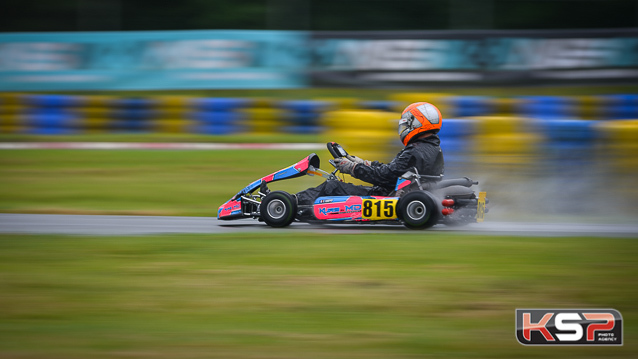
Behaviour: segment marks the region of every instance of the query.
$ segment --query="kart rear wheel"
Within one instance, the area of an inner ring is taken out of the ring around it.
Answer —
[[[284,227],[289,225],[294,221],[297,210],[297,206],[295,198],[286,192],[280,191],[273,191],[266,196],[262,201],[260,205],[260,215],[266,224],[272,227]]]
[[[404,225],[408,228],[413,229],[423,229],[431,227],[438,222],[438,209],[432,197],[423,192],[415,191],[417,192],[411,192],[402,197],[397,204],[397,214],[399,219],[403,221]]]

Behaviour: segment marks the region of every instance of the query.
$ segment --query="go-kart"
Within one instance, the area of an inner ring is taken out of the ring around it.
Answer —
[[[295,164],[252,182],[219,208],[217,219],[222,220],[231,220],[247,218],[257,219],[272,227],[285,227],[296,221],[314,223],[370,223],[401,224],[410,229],[421,229],[428,228],[436,224],[457,225],[483,221],[488,201],[485,192],[479,192],[478,197],[471,187],[479,183],[468,178],[443,179],[443,176],[432,176],[420,175],[415,168],[399,177],[394,191],[387,196],[329,196],[317,198],[313,205],[298,205],[295,196],[284,191],[269,191],[267,184],[272,182],[299,177],[306,175],[323,177],[328,181],[341,181],[336,175],[337,169],[330,173],[320,169],[320,158],[314,152]],[[333,158],[345,157],[349,154],[338,144],[331,142],[326,145]],[[329,162],[334,166],[334,160]]]

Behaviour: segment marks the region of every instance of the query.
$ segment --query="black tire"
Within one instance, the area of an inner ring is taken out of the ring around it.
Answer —
[[[439,213],[438,208],[433,198],[424,192],[416,191],[405,194],[406,195],[399,199],[397,206],[397,214],[399,219],[403,221],[404,225],[408,228],[413,229],[423,229],[431,227],[437,223],[439,218]]]
[[[260,205],[260,215],[266,224],[272,227],[284,227],[289,225],[294,221],[297,210],[297,206],[296,201],[292,195],[282,191],[273,191],[266,196],[262,201]]]

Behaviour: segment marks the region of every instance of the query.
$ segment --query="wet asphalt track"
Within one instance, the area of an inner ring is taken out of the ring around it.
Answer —
[[[310,231],[318,233],[416,233],[401,226],[385,225],[339,225],[295,223],[288,228],[271,228],[262,223],[253,220],[221,221],[211,217],[128,216],[84,215],[7,214],[0,214],[0,233],[62,234],[85,235],[128,235],[202,233],[209,234],[228,233],[293,232],[300,233]],[[638,238],[638,224],[550,223],[502,222],[486,222],[478,224],[473,224],[463,227],[448,227],[439,225],[421,233],[425,234],[431,231],[439,233],[448,232],[485,235],[555,236],[634,237]]]

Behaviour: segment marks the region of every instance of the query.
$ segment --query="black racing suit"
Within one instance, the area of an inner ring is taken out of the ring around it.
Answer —
[[[437,176],[442,175],[444,171],[444,163],[443,156],[440,146],[440,138],[434,134],[427,137],[414,140],[407,145],[389,164],[384,164],[377,161],[372,162],[369,167],[359,163],[355,167],[353,177],[371,183],[374,187],[363,186],[337,181],[327,181],[316,187],[305,190],[296,194],[299,205],[312,205],[316,198],[326,196],[346,196],[350,195],[363,196],[373,195],[380,196],[385,196],[394,191],[397,180],[401,175],[416,168],[419,174]]]

